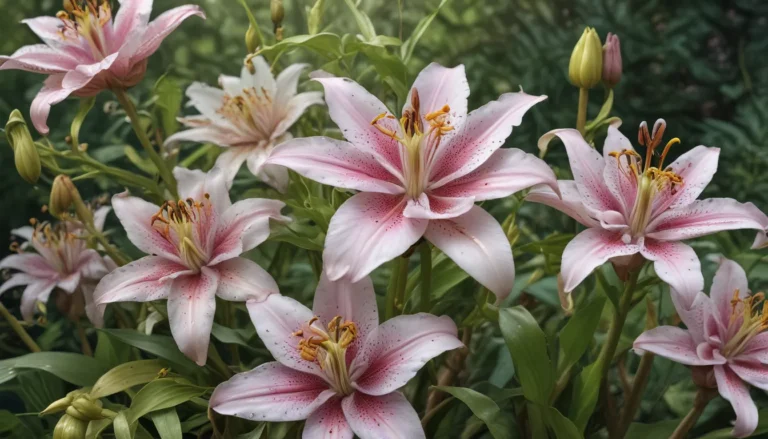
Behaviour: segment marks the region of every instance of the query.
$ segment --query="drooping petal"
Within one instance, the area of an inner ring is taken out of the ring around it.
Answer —
[[[401,182],[379,163],[372,154],[356,147],[349,143],[325,137],[310,137],[293,139],[276,147],[269,156],[267,163],[284,166],[306,177],[326,185],[369,192],[396,194],[405,192]]]
[[[20,253],[7,256],[0,261],[0,269],[11,269],[20,271],[40,279],[51,279],[59,274],[41,255],[34,253]]]
[[[181,24],[186,19],[195,15],[205,19],[206,17],[204,13],[200,7],[195,5],[185,5],[174,8],[163,13],[157,17],[147,26],[138,49],[134,52],[131,61],[136,62],[152,55],[159,47],[163,40]]]
[[[219,282],[216,294],[225,300],[232,301],[263,301],[271,294],[279,294],[279,289],[277,284],[270,274],[255,262],[241,257],[235,257],[211,267],[219,273]]]
[[[728,367],[745,382],[757,388],[768,391],[768,368],[759,363],[753,363],[740,360],[729,362]]]
[[[112,50],[116,50],[124,44],[126,39],[133,30],[145,28],[148,24],[152,8],[153,0],[121,0],[119,8],[115,16],[113,31],[114,40]]]
[[[16,273],[12,275],[0,285],[0,295],[5,292],[13,288],[18,286],[27,285],[40,281],[41,279],[31,275],[23,273]]]
[[[270,362],[258,366],[253,370],[235,375],[227,381],[217,386],[209,402],[211,408],[221,414],[234,416],[255,421],[281,422],[304,420],[335,394],[328,389],[328,385],[320,378],[313,375],[300,372],[284,366],[277,362]]]
[[[346,419],[341,405],[342,399],[339,397],[334,397],[326,402],[309,416],[305,424],[302,439],[353,439],[354,434]]]
[[[107,216],[112,209],[110,206],[101,206],[94,211],[93,214],[94,227],[99,231],[103,231]]]
[[[452,319],[446,316],[438,317],[424,312],[412,315],[401,315],[387,321],[373,331],[365,342],[350,366],[350,375],[355,389],[370,395],[385,395],[405,385],[428,361],[444,352],[464,346],[457,336],[457,328]]]
[[[86,315],[93,325],[97,328],[102,328],[104,324],[103,316],[106,305],[96,305],[94,298],[94,293],[96,285],[93,281],[89,282],[83,282],[80,287],[84,298],[85,309]]]
[[[21,314],[25,321],[32,322],[34,316],[35,306],[38,301],[43,303],[47,302],[51,292],[56,285],[56,280],[40,280],[40,281],[29,284],[25,289],[22,294],[20,309]]]
[[[653,205],[652,218],[662,213],[667,209],[673,209],[686,206],[694,202],[711,180],[717,169],[720,149],[701,146],[697,146],[679,157],[668,168],[680,176],[683,181],[682,187],[677,187],[675,192],[666,191],[657,196]]]
[[[217,157],[215,166],[220,168],[224,174],[229,187],[231,187],[233,180],[241,167],[253,150],[248,147],[232,147],[226,149]]]
[[[24,46],[9,56],[0,56],[0,70],[22,70],[35,73],[48,74],[65,73],[78,67],[78,60],[63,51],[57,50],[44,44],[30,45]]]
[[[605,161],[601,155],[585,141],[579,132],[574,129],[560,129],[549,132],[540,138],[539,144],[546,144],[555,136],[559,137],[565,146],[571,168],[578,190],[582,197],[583,203],[594,210],[601,211],[613,210],[620,212],[624,211],[621,206],[607,186],[604,176]]]
[[[671,241],[667,242],[646,238],[641,253],[646,259],[654,262],[654,269],[657,275],[680,295],[688,307],[696,294],[703,290],[704,282],[699,259],[691,247],[683,243]]]
[[[182,141],[186,141],[200,143],[212,143],[223,147],[237,145],[241,138],[239,135],[233,132],[227,127],[222,127],[218,125],[210,124],[208,125],[180,131],[170,136],[165,140],[164,144],[167,145]]]
[[[634,148],[628,138],[621,133],[616,127],[609,126],[606,140],[604,145],[603,156],[605,163],[603,174],[604,180],[608,189],[613,195],[621,207],[621,211],[627,218],[631,214],[635,201],[637,193],[637,180],[634,170],[630,169],[630,162],[628,157],[623,155],[624,152],[634,152]],[[610,154],[621,154],[617,157]]]
[[[159,212],[159,207],[140,198],[131,196],[126,192],[112,196],[112,206],[130,241],[138,248],[145,253],[158,255],[171,261],[181,264],[177,248],[166,239],[152,224],[152,216]]]
[[[355,322],[357,329],[357,335],[354,341],[347,347],[347,360],[354,358],[369,334],[375,330],[379,323],[378,311],[373,284],[370,277],[365,277],[358,282],[353,283],[345,279],[341,279],[335,282],[329,280],[324,272],[318,284],[314,298],[313,311],[320,321],[326,323],[331,322],[336,316],[340,316],[346,321]]]
[[[326,239],[323,257],[326,272],[330,280],[336,280],[347,275],[353,282],[358,281],[382,264],[402,254],[422,236],[427,227],[427,220],[405,218],[402,213],[406,203],[402,196],[363,192],[353,196],[340,207],[331,219]]]
[[[697,353],[697,346],[693,339],[688,331],[672,326],[661,326],[643,332],[634,342],[633,347],[636,353],[641,354],[647,351],[661,356],[682,364],[696,366],[703,366],[717,364],[724,364],[726,360],[718,361],[713,361],[701,358]]]
[[[415,219],[448,219],[455,218],[469,211],[474,205],[474,198],[457,198],[436,196],[422,192],[418,199],[408,199],[403,214],[405,217]]]
[[[695,344],[698,345],[710,342],[712,337],[716,337],[722,340],[726,340],[725,327],[718,322],[717,311],[711,298],[702,292],[697,293],[693,298],[682,295],[673,288],[670,291],[673,304],[680,318],[686,326]]]
[[[264,301],[260,302],[247,302],[247,307],[252,321],[260,338],[266,347],[277,361],[286,366],[298,371],[319,376],[323,376],[317,362],[302,359],[298,347],[299,337],[293,335],[295,331],[305,327],[314,316],[313,312],[297,301],[289,297],[273,294]]]
[[[282,111],[281,120],[275,127],[270,138],[275,139],[284,134],[303,114],[311,105],[321,105],[325,103],[321,92],[306,92],[294,96],[288,101]]]
[[[225,174],[221,169],[214,167],[207,173],[200,170],[192,170],[178,166],[173,169],[173,173],[178,183],[180,199],[186,199],[190,198],[200,201],[207,198],[213,206],[217,215],[222,215],[232,204],[229,196],[228,185]]]
[[[564,288],[566,292],[572,292],[592,271],[612,258],[631,255],[639,252],[640,248],[634,244],[625,244],[622,240],[622,234],[596,228],[591,228],[581,232],[570,241],[564,250],[562,257],[561,272],[565,283]]]
[[[68,71],[64,76],[62,80],[62,87],[73,91],[84,88],[93,80],[102,73],[110,70],[113,66],[118,67],[121,60],[120,53],[113,53],[98,61],[86,64],[77,64],[74,69]]]
[[[280,211],[286,205],[282,201],[266,199],[250,198],[237,202],[225,211],[219,220],[214,240],[213,258],[208,264],[213,265],[238,256],[242,253],[251,250],[263,242],[270,234],[270,219],[286,222],[291,220],[281,215]]]
[[[749,290],[746,273],[743,268],[734,261],[725,258],[721,258],[719,267],[715,274],[710,291],[710,296],[720,316],[721,321],[724,325],[728,324],[734,306],[731,302],[734,297],[734,292],[738,291],[739,297],[743,299],[749,295]]]
[[[355,392],[342,400],[342,407],[347,421],[354,432],[360,439],[400,438],[417,439],[426,438],[418,416],[416,412],[402,393],[394,392],[381,396],[372,396],[359,392]]]
[[[749,393],[748,386],[729,367],[725,366],[714,366],[715,377],[720,395],[731,403],[737,418],[732,433],[733,437],[746,437],[752,434],[757,426],[758,420],[758,413],[757,408]]]
[[[752,203],[741,203],[729,198],[711,198],[695,201],[683,207],[668,210],[657,217],[648,225],[646,236],[661,240],[686,240],[726,230],[747,229],[765,230],[768,225],[768,217]]]
[[[224,103],[225,97],[225,92],[220,89],[201,82],[193,82],[186,90],[185,94],[189,99],[188,105],[194,106],[204,117],[218,126],[234,128],[219,112]]]
[[[501,301],[511,292],[514,282],[514,265],[510,243],[496,219],[479,206],[473,206],[468,212],[456,218],[448,220],[436,220],[430,221],[425,234],[426,238],[448,256],[460,267],[496,295],[497,301]]]
[[[533,187],[526,197],[527,202],[528,201],[544,204],[559,210],[577,221],[587,227],[596,227],[600,226],[600,222],[595,220],[583,202],[575,181],[569,180],[558,180],[558,185],[560,193],[560,198],[549,186],[541,185]]]
[[[430,165],[429,174],[430,187],[435,188],[443,186],[463,176],[476,169],[488,160],[494,152],[500,148],[511,133],[513,128],[521,123],[523,115],[535,104],[546,99],[546,96],[534,96],[519,92],[517,93],[506,93],[500,96],[498,100],[489,103],[471,112],[468,116],[466,121],[455,134],[446,139],[446,144],[439,147],[433,161]]]
[[[40,134],[47,135],[49,131],[47,124],[47,120],[51,107],[67,98],[73,92],[69,89],[63,88],[62,83],[65,74],[50,75],[45,81],[43,87],[38,93],[33,100],[30,107],[30,115],[32,123]]]
[[[170,289],[167,306],[169,323],[172,335],[181,352],[201,366],[206,364],[209,342],[216,305],[215,294],[218,288],[219,275],[216,271],[204,266],[198,274],[180,277],[173,280]]]
[[[503,198],[524,189],[540,184],[549,186],[555,193],[559,192],[557,180],[552,170],[545,162],[531,154],[515,148],[503,148],[494,152],[486,162],[476,169],[466,175],[451,182],[444,186],[432,191],[435,195],[451,197],[474,197],[475,201]]]
[[[387,107],[378,99],[357,83],[347,78],[327,77],[319,77],[316,73],[310,76],[323,85],[325,92],[325,98],[331,118],[341,130],[345,138],[357,148],[370,153],[392,174],[402,179],[402,166],[401,151],[402,147],[398,141],[378,130],[371,122],[378,116],[382,114],[389,114]],[[378,121],[379,125],[399,133],[399,124],[393,120],[385,118]]]
[[[256,176],[263,182],[269,185],[281,193],[285,193],[288,189],[290,182],[290,176],[288,173],[288,169],[279,165],[263,164],[259,172]]]
[[[447,68],[433,62],[421,71],[414,82],[404,105],[404,110],[411,108],[411,98],[414,90],[418,91],[423,126],[429,126],[429,121],[425,119],[426,115],[440,110],[447,105],[450,109],[450,118],[452,126],[459,127],[464,121],[468,111],[468,99],[470,92],[463,64],[452,68]]]
[[[184,266],[159,256],[147,256],[119,268],[104,277],[98,284],[94,293],[94,300],[97,305],[115,302],[132,301],[144,302],[158,300],[167,298],[171,284],[170,280],[176,277],[193,274]]]

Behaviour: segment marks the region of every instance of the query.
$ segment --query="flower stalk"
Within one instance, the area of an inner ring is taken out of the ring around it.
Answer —
[[[21,339],[29,349],[32,352],[41,352],[41,348],[37,344],[31,337],[24,328],[19,322],[8,310],[1,302],[0,304],[0,313],[3,317],[8,323],[14,331]]]
[[[640,272],[641,271],[637,270],[630,274],[630,278],[625,284],[625,288],[621,297],[613,319],[610,325],[606,341],[603,345],[597,361],[604,382],[615,354],[616,350],[627,316],[631,307],[634,292]]]
[[[386,297],[385,321],[394,317],[397,312],[397,307],[403,305],[398,299],[404,296],[408,273],[408,266],[410,254],[398,257],[395,262],[390,279]]]
[[[420,247],[421,268],[420,303],[420,308],[421,312],[428,312],[431,308],[432,273],[432,256],[430,246],[428,242],[424,241]]]
[[[718,393],[715,389],[699,388],[694,401],[694,405],[672,434],[669,439],[682,439],[686,438],[689,431],[693,428],[710,401],[716,397]]]
[[[586,124],[587,112],[589,89],[585,88],[579,88],[579,97],[576,128],[583,136],[586,134],[585,128]]]

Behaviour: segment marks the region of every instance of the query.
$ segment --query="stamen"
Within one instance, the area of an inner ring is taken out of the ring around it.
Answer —
[[[676,138],[671,139],[666,145],[661,155],[659,165],[659,169],[663,169],[663,164],[666,157],[671,147],[676,144],[680,144],[681,142],[679,138],[675,137]]]

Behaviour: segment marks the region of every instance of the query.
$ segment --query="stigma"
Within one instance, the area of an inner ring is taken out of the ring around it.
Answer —
[[[298,345],[298,350],[303,360],[317,363],[326,376],[328,383],[340,394],[347,395],[353,393],[347,368],[346,357],[347,348],[358,337],[358,329],[354,322],[346,321],[340,316],[336,316],[328,323],[326,329],[316,324],[318,317],[314,317],[300,329],[291,334],[300,338]]]
[[[95,59],[100,60],[106,57],[110,52],[104,32],[104,26],[112,20],[111,7],[108,0],[64,0],[64,9],[55,14],[63,23],[58,32],[64,40],[76,40],[82,36],[87,42]]]
[[[209,199],[209,195],[205,193],[204,200],[198,201],[191,199],[175,201],[171,200],[164,203],[156,214],[151,217],[151,226],[160,233],[163,238],[177,248],[180,257],[186,266],[195,272],[199,272],[201,268],[207,261],[208,257],[203,244],[205,238],[208,219],[213,211]]]
[[[394,130],[392,124],[384,121],[396,119],[394,115],[387,113],[383,113],[376,116],[371,123],[378,131],[395,140],[402,146],[405,153],[401,155],[407,195],[415,200],[425,189],[427,184],[428,170],[442,141],[443,137],[454,129],[450,119],[450,106],[444,105],[439,109],[425,115],[422,120],[418,90],[414,88],[411,92],[410,106],[404,110],[399,122],[399,130]]]
[[[768,329],[768,302],[766,302],[764,293],[760,292],[742,299],[740,296],[740,292],[737,288],[734,292],[731,302],[732,311],[728,323],[728,332],[730,336],[722,352],[725,357],[733,357],[741,353],[752,339],[759,334]]]

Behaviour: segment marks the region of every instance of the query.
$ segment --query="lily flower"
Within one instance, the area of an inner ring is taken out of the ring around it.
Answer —
[[[749,393],[748,384],[768,392],[768,304],[763,293],[749,294],[745,271],[733,261],[723,258],[714,278],[709,297],[701,292],[696,294],[692,307],[683,307],[675,300],[675,306],[687,330],[671,326],[661,326],[645,332],[634,342],[634,350],[638,353],[648,351],[679,363],[691,366],[695,375],[705,377],[696,384],[717,388],[721,396],[730,402],[737,416],[733,433],[734,437],[746,437],[751,435],[758,423],[758,411]]]
[[[308,92],[297,94],[297,86],[299,78],[306,64],[292,64],[274,78],[266,61],[260,56],[252,59],[254,72],[243,66],[240,78],[222,75],[219,79],[220,89],[196,82],[189,86],[186,92],[191,104],[199,111],[200,115],[179,119],[182,123],[191,129],[174,134],[166,140],[166,144],[178,141],[208,142],[227,148],[217,159],[216,166],[222,168],[230,184],[244,162],[252,174],[282,192],[288,187],[288,174],[286,168],[265,163],[275,146],[292,137],[287,131],[301,116],[309,106],[323,103],[322,92]]]
[[[16,69],[49,75],[42,88],[33,101],[31,107],[31,119],[37,130],[44,135],[48,133],[47,119],[51,106],[62,101],[70,95],[83,97],[94,96],[104,89],[133,87],[142,79],[146,70],[147,58],[157,50],[161,42],[187,18],[194,15],[206,18],[199,6],[189,5],[177,7],[159,15],[154,21],[149,22],[153,0],[120,0],[120,7],[113,22],[110,0],[64,0],[64,9],[54,17],[45,16],[22,20],[45,43],[23,47],[10,56],[0,56],[0,70]]]
[[[89,248],[78,224],[70,222],[61,222],[54,224],[32,220],[33,225],[11,230],[12,234],[25,240],[24,244],[12,246],[17,253],[3,258],[0,262],[0,269],[8,269],[17,270],[0,287],[0,294],[14,287],[27,285],[22,294],[20,311],[25,321],[32,321],[37,301],[46,303],[52,291],[57,288],[68,294],[78,294],[78,291],[85,296],[86,309],[89,319],[98,327],[101,321],[94,308],[91,294],[93,284],[114,268],[114,264],[109,260],[102,258],[96,250]],[[101,230],[109,208],[101,208],[94,213],[95,226]],[[31,247],[35,252],[26,251]]]
[[[384,438],[425,438],[418,415],[402,393],[397,390],[408,382],[431,359],[446,351],[462,347],[455,323],[447,316],[439,317],[425,313],[397,316],[380,325],[376,299],[372,282],[368,276],[353,284],[345,279],[333,283],[323,274],[315,294],[313,310],[286,296],[272,295],[264,302],[247,304],[248,309],[259,336],[277,361],[263,364],[248,372],[238,374],[216,388],[210,400],[210,407],[219,413],[257,421],[276,422],[306,420],[303,439],[339,438],[352,439],[354,434],[363,439]]]
[[[279,214],[284,202],[251,198],[231,204],[223,174],[217,167],[208,173],[177,167],[173,173],[178,182],[181,199],[177,202],[170,200],[159,206],[126,194],[114,195],[112,205],[131,242],[148,255],[119,268],[103,278],[94,291],[94,302],[99,306],[114,302],[168,300],[168,316],[172,334],[181,351],[200,365],[205,365],[217,297],[231,301],[260,301],[279,290],[273,278],[256,263],[238,255],[254,248],[265,240],[270,233],[269,219],[289,220]]]
[[[627,138],[614,127],[609,127],[602,155],[584,141],[578,131],[571,129],[558,129],[544,135],[539,143],[542,148],[556,135],[565,144],[574,180],[559,180],[561,198],[547,187],[534,188],[526,199],[551,206],[569,215],[588,228],[576,236],[565,248],[562,258],[562,271],[566,292],[571,292],[597,267],[610,260],[617,266],[636,265],[646,259],[653,262],[657,275],[686,299],[689,306],[696,293],[703,289],[704,283],[698,258],[692,248],[680,241],[727,230],[746,228],[764,230],[768,224],[768,217],[751,203],[741,203],[729,198],[697,199],[717,170],[719,148],[699,146],[685,153],[667,167],[663,163],[672,146],[680,142],[677,138],[670,140],[663,149],[657,165],[653,165],[655,151],[660,144],[667,123],[659,118],[650,134],[645,123],[641,124],[639,136],[640,144],[647,147],[644,163]]]
[[[331,219],[323,257],[328,276],[332,281],[347,276],[354,282],[360,280],[381,264],[402,254],[424,237],[450,257],[459,266],[502,299],[511,291],[514,280],[514,265],[510,245],[498,222],[474,202],[504,197],[535,184],[546,183],[558,190],[553,172],[543,161],[518,149],[499,149],[529,108],[547,97],[510,92],[467,115],[468,86],[463,66],[449,69],[433,63],[425,68],[416,79],[400,118],[392,115],[384,104],[358,84],[346,78],[328,77],[326,73],[311,75],[323,85],[331,117],[341,130],[347,141],[321,137],[294,139],[277,147],[266,163],[282,165],[323,184],[361,191],[344,203]]]

